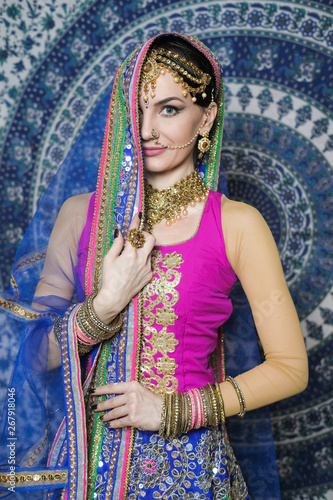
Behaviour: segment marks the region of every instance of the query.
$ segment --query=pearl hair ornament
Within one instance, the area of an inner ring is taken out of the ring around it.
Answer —
[[[160,48],[152,50],[143,66],[141,77],[141,85],[143,85],[143,90],[144,94],[143,99],[147,107],[149,100],[148,92],[150,87],[150,95],[152,99],[155,97],[156,83],[157,78],[161,75],[165,75],[166,72],[171,73],[175,82],[180,84],[183,89],[183,95],[185,98],[189,92],[193,102],[197,101],[196,94],[200,94],[204,100],[207,96],[205,90],[211,80],[211,76],[203,71],[190,61],[176,53],[163,48]],[[185,81],[184,77],[192,83],[190,84]]]

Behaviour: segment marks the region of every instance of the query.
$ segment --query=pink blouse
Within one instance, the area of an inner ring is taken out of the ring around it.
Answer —
[[[168,246],[155,246],[152,255],[153,278],[143,290],[144,303],[143,324],[143,342],[141,372],[141,383],[158,393],[178,391],[184,391],[190,388],[203,386],[208,383],[215,383],[214,374],[209,360],[217,345],[218,329],[229,317],[232,311],[232,306],[229,294],[237,278],[227,258],[221,223],[221,194],[210,191],[197,231],[189,240]],[[83,289],[84,275],[94,204],[94,196],[91,197],[86,224],[81,236],[78,252],[78,269],[79,280]]]
[[[194,236],[186,241],[168,246],[156,246],[152,252],[154,276],[152,280],[144,289],[144,300],[143,331],[145,339],[142,356],[142,383],[158,392],[184,391],[190,388],[203,386],[208,383],[214,383],[214,374],[210,362],[210,358],[217,345],[218,329],[229,317],[232,311],[232,306],[229,294],[237,278],[227,258],[221,223],[221,194],[210,191],[199,226]]]

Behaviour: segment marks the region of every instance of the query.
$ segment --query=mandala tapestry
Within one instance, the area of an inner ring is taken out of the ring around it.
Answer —
[[[244,201],[258,208],[270,226],[279,249],[286,278],[300,317],[310,360],[310,384],[304,393],[272,406],[271,413],[282,495],[283,499],[304,500],[333,499],[333,398],[332,394],[333,366],[332,334],[333,326],[332,285],[333,257],[333,112],[333,7],[330,0],[291,0],[234,2],[225,0],[206,1],[146,0],[1,0],[0,49],[1,235],[0,287],[7,288],[16,249],[49,182],[80,132],[91,111],[111,81],[119,64],[132,49],[155,34],[165,31],[176,31],[196,35],[215,52],[223,64],[225,91],[225,117],[223,159],[231,199]],[[3,327],[0,338],[0,369],[5,376],[6,356],[12,356],[17,346],[8,346],[8,333]],[[98,164],[100,145],[87,160]]]

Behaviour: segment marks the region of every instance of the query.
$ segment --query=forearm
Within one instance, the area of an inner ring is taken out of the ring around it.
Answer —
[[[246,403],[247,410],[253,410],[289,397],[294,395],[302,391],[306,388],[308,381],[308,366],[306,353],[304,348],[303,356],[301,352],[296,356],[280,358],[278,355],[271,355],[260,365],[246,372],[239,375],[235,378],[241,389]],[[229,382],[222,382],[220,386],[223,399],[226,417],[238,414],[240,410],[240,406],[238,398],[234,388]]]
[[[57,344],[54,336],[53,327],[49,334],[48,339],[48,359],[47,370],[49,371],[54,369],[60,366],[61,364],[61,354],[59,345]]]

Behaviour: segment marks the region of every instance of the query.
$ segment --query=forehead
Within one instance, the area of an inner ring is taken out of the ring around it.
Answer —
[[[150,94],[150,89],[148,94],[152,102],[158,100],[173,96],[177,97],[182,98],[185,102],[189,96],[188,94],[186,98],[183,95],[183,91],[182,86],[178,83],[174,81],[174,77],[170,73],[166,72],[165,74],[160,74],[156,80],[156,87],[154,91],[156,95],[152,100]],[[142,84],[141,89],[140,101],[141,99],[142,101],[144,93],[143,88],[144,84]]]

